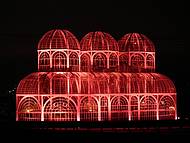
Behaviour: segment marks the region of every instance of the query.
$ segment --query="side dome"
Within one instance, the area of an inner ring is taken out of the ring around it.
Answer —
[[[40,40],[38,44],[38,50],[51,49],[66,49],[79,50],[80,48],[80,47],[79,43],[77,39],[72,33],[67,30],[66,30],[54,29],[56,30],[51,30],[44,34]]]
[[[49,79],[46,73],[47,72],[35,72],[33,73],[32,73],[22,79],[19,84],[17,88],[16,94],[27,94],[25,95],[32,94],[48,94],[50,93],[49,88],[50,87],[49,83]],[[40,82],[40,87],[39,85]],[[40,89],[42,90],[39,90]]]
[[[99,50],[103,50],[118,51],[118,45],[116,40],[109,34],[104,32],[98,31],[94,32],[91,32],[85,35],[82,39],[80,43],[81,49],[82,51]]]
[[[155,52],[155,48],[153,43],[149,38],[142,34],[136,33],[129,33],[125,35],[118,41],[119,49],[120,52],[129,52],[133,51],[146,52]]]

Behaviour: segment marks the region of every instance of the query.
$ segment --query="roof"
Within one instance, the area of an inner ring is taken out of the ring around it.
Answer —
[[[88,90],[92,94],[99,94],[120,93],[176,93],[175,87],[172,81],[167,77],[161,74],[155,73],[119,73],[113,72],[109,73],[77,72],[36,72],[27,76],[21,80],[17,88],[17,95],[20,94],[50,94],[50,88],[52,89],[52,94],[89,94]],[[68,80],[69,78],[69,92],[67,86],[68,84]],[[52,88],[50,85],[50,80],[52,80]],[[81,85],[81,91],[79,88]],[[90,87],[90,89],[87,88]]]
[[[119,49],[120,52],[129,52],[134,51],[151,52],[155,52],[155,48],[153,43],[149,38],[142,34],[136,33],[129,33],[125,35],[118,41]]]
[[[104,32],[98,31],[94,32],[91,32],[85,35],[82,39],[80,43],[81,49],[82,51],[99,50],[103,50],[118,51],[118,45],[116,40],[109,34]]]
[[[45,33],[40,40],[38,44],[38,50],[51,49],[68,49],[79,50],[80,48],[80,47],[79,43],[77,39],[72,33],[67,30],[66,30],[54,29],[56,30],[51,30]]]

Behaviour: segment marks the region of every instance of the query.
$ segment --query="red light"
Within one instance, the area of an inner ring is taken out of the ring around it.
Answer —
[[[21,80],[18,86],[16,94],[16,121],[35,121],[94,121],[117,120],[156,120],[177,119],[176,92],[173,82],[167,77],[161,74],[155,73],[155,48],[153,44],[145,35],[136,33],[130,33],[125,35],[117,42],[110,34],[103,32],[90,32],[83,37],[80,43],[72,33],[66,30],[51,30],[45,34],[39,42],[38,47],[38,72],[33,73]]]

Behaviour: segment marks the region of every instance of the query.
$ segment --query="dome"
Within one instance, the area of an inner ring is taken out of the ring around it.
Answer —
[[[46,32],[48,33],[45,33],[41,39],[38,44],[38,50],[51,49],[66,49],[79,50],[80,48],[79,42],[78,41],[74,35],[70,32],[67,30],[63,30],[55,29],[57,30],[53,30]]]
[[[148,38],[144,35],[143,34],[135,33],[129,33],[125,35],[118,41],[119,49],[119,51],[124,52],[138,51],[141,52],[139,51],[146,52],[155,52],[155,48],[153,42]]]
[[[175,93],[175,87],[172,81],[167,77],[163,75],[156,73],[100,73],[78,72],[71,72],[73,73],[67,72],[37,72],[29,75],[22,80],[20,82],[17,89],[17,94],[50,94],[50,91],[52,91],[52,94],[67,94],[68,92],[71,94],[102,94],[117,93],[121,93],[125,94],[129,93]],[[70,85],[69,90],[67,86],[69,81]],[[81,89],[79,89],[78,85],[81,85]],[[50,80],[51,82],[52,87],[50,87]],[[68,82],[68,76],[70,78]],[[81,83],[78,82],[81,80]],[[90,87],[90,89],[87,88]]]
[[[82,39],[80,43],[81,49],[81,50],[85,51],[94,50],[103,50],[118,51],[118,45],[115,39],[109,34],[104,32],[98,31],[94,32],[91,32],[85,35]]]

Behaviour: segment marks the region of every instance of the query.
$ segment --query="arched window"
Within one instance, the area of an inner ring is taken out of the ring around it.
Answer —
[[[107,121],[108,119],[108,98],[105,96],[103,96],[100,101],[101,111],[101,121]]]
[[[57,52],[55,53],[54,53],[52,61],[53,65],[52,64],[53,69],[57,71],[61,71],[66,70],[67,64],[67,60],[66,55],[62,52]]]
[[[132,96],[131,99],[131,120],[138,120],[138,98],[136,96]]]
[[[119,61],[120,66],[119,64],[120,68],[120,71],[123,72],[127,72],[128,63],[128,59],[127,55],[123,55],[125,54],[121,55],[120,54]]]
[[[22,101],[19,105],[17,113],[18,115],[18,120],[21,121],[40,121],[41,119],[41,113],[40,106],[35,98],[31,97],[28,97],[23,100]]]
[[[48,100],[44,109],[44,121],[75,121],[77,120],[77,116],[76,107],[73,101],[63,97],[58,97],[51,99],[49,101]]]
[[[135,69],[139,71],[144,68],[144,57],[143,56],[139,54],[136,54],[132,56],[131,59],[131,66]]]
[[[74,52],[70,54],[69,59],[69,70],[72,71],[79,71],[79,58],[77,54],[78,53],[74,53]]]
[[[81,101],[80,106],[80,121],[97,121],[98,119],[98,105],[96,101],[93,97],[86,97]]]
[[[149,54],[146,59],[146,66],[150,68],[150,67],[153,68],[154,66],[154,60],[153,56]]]
[[[39,61],[39,69],[42,70],[49,70],[50,68],[50,57],[48,53],[47,52],[43,52],[40,56]]]
[[[86,72],[90,71],[91,65],[90,58],[88,54],[83,54],[81,57],[81,71]]]
[[[116,54],[111,54],[109,60],[109,67],[110,71],[118,71],[118,59]]]
[[[111,103],[111,120],[128,120],[128,102],[126,98],[122,96],[115,96]]]
[[[174,120],[175,118],[175,113],[176,111],[175,106],[176,108],[174,101],[170,96],[165,96],[160,100],[159,105],[159,120],[170,120],[170,119]]]
[[[157,118],[157,107],[156,100],[151,96],[147,96],[145,95],[142,99],[140,103],[140,120],[156,120]]]
[[[105,55],[101,53],[94,55],[93,62],[93,67],[95,71],[104,71],[106,69],[107,65],[107,59]]]

